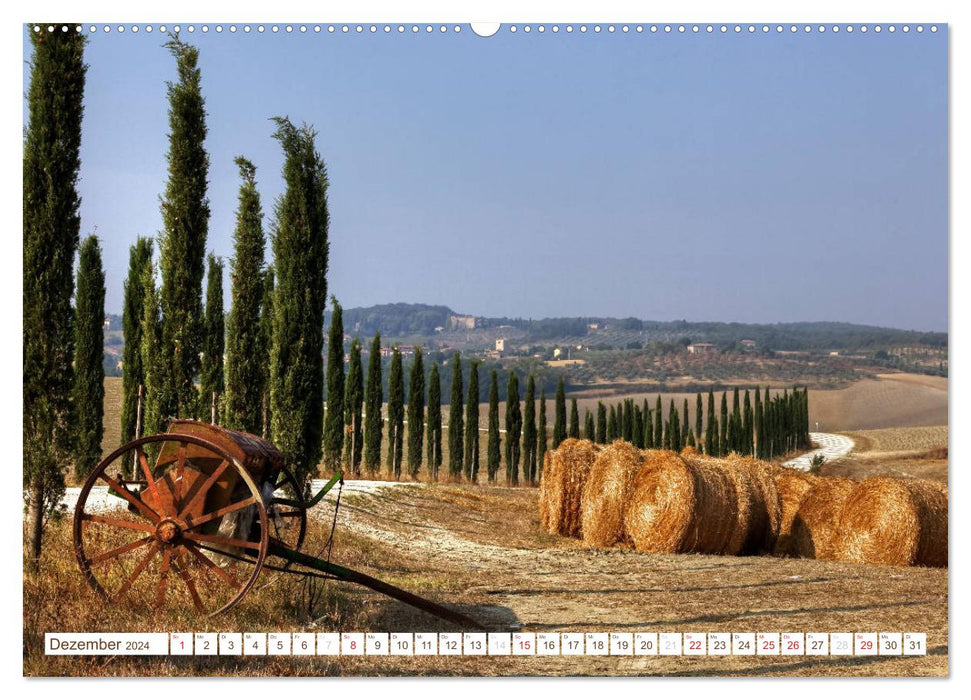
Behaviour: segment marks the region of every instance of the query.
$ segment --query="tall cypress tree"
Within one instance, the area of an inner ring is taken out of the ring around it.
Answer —
[[[535,392],[535,379],[531,373],[528,378],[524,401],[522,423],[523,421],[523,467],[524,479],[531,484],[536,482],[537,455],[536,451],[537,447]]]
[[[345,434],[345,409],[344,405],[345,383],[344,356],[344,332],[342,318],[342,308],[335,297],[331,297],[332,311],[328,339],[328,347],[326,381],[327,393],[326,397],[327,405],[324,422],[323,447],[325,466],[331,471],[336,471],[340,468]]]
[[[683,401],[683,411],[681,429],[680,433],[681,439],[681,446],[683,447],[687,442],[687,438],[690,431],[690,424],[688,410],[688,401],[685,397]]]
[[[463,387],[463,379],[460,355],[457,351],[453,356],[449,411],[449,426],[448,430],[449,444],[449,471],[452,478],[457,480],[461,478],[463,473],[464,453]]]
[[[763,408],[760,393],[760,389],[756,385],[754,393],[754,426],[755,454],[758,459],[764,459],[763,448],[764,424],[763,419]]]
[[[555,412],[552,445],[554,450],[566,439],[567,434],[565,392],[563,379],[561,376],[558,381],[555,397]]]
[[[145,435],[151,435],[162,431],[163,407],[162,395],[165,390],[165,364],[161,357],[162,347],[161,313],[159,295],[155,285],[154,268],[151,263],[143,269],[142,285],[144,297],[142,324],[142,344],[140,351],[145,385],[143,407],[143,431]]]
[[[344,451],[344,462],[355,475],[359,475],[363,449],[363,413],[364,389],[361,344],[359,338],[355,337],[350,344],[348,371],[345,382],[344,395],[344,423],[346,435]]]
[[[470,367],[465,426],[466,430],[464,466],[467,480],[477,482],[480,461],[479,450],[479,362],[472,361]]]
[[[654,429],[652,419],[652,412],[648,407],[648,403],[645,398],[643,410],[644,412],[644,434],[643,441],[646,449],[654,449],[658,447],[654,441]]]
[[[663,437],[664,422],[663,419],[663,412],[660,393],[656,399],[654,420],[655,426],[654,447],[658,449],[665,447]]]
[[[596,442],[600,444],[607,444],[607,413],[606,408],[602,402],[598,400],[597,409]]]
[[[726,455],[730,450],[728,439],[728,427],[729,419],[727,397],[727,392],[723,392],[722,397],[720,410],[719,439],[719,446],[718,455]]]
[[[589,409],[585,409],[583,438],[592,442],[596,442],[596,429],[593,416]]]
[[[226,357],[224,406],[222,422],[226,427],[260,435],[263,426],[264,366],[265,344],[260,332],[260,320],[265,291],[264,284],[265,237],[262,226],[263,215],[260,197],[256,187],[255,166],[242,156],[235,159],[242,181],[239,191],[234,234],[234,255],[230,262],[231,308],[226,323]]]
[[[540,404],[539,413],[538,436],[537,459],[537,473],[536,482],[541,481],[547,450],[547,414],[545,394],[545,389],[541,385],[539,404]]]
[[[258,353],[260,365],[260,383],[262,390],[262,437],[269,439],[271,429],[271,404],[270,400],[271,354],[273,342],[274,312],[274,299],[275,279],[274,270],[271,265],[266,270],[263,276],[263,294],[259,322],[259,336],[262,344],[259,348]]]
[[[514,371],[510,371],[507,389],[507,395],[505,416],[506,432],[506,478],[507,484],[518,485],[519,476],[520,440],[522,426],[522,416],[520,403],[518,378]]]
[[[619,437],[617,409],[614,404],[609,407],[609,416],[607,421],[606,438],[606,444],[610,444]]]
[[[489,406],[488,440],[487,449],[487,473],[489,482],[494,482],[499,468],[501,450],[500,443],[498,397],[498,378],[496,370],[492,370],[490,377]]]
[[[204,351],[204,319],[202,301],[202,284],[205,271],[205,255],[210,211],[207,196],[209,159],[203,145],[207,134],[205,106],[201,91],[201,75],[198,65],[199,50],[173,37],[166,45],[176,60],[179,81],[167,83],[169,106],[169,125],[168,178],[161,205],[163,226],[160,242],[161,260],[161,293],[163,351],[161,356],[166,368],[162,410],[164,415],[191,417],[196,415],[198,406],[194,381],[200,370],[200,356]]]
[[[643,432],[644,428],[643,417],[640,407],[635,404],[634,407],[634,427],[633,444],[640,449],[643,449],[645,446],[643,442]]]
[[[669,414],[670,434],[669,449],[679,452],[682,446],[679,417],[672,398],[670,402]]]
[[[64,492],[64,468],[69,457],[70,430],[68,414],[72,384],[73,318],[71,299],[74,284],[73,263],[79,240],[80,223],[77,184],[80,161],[82,106],[86,68],[83,62],[84,36],[76,31],[35,32],[28,29],[33,50],[28,93],[28,119],[23,148],[23,346],[24,377],[23,404],[23,484],[26,503],[32,567],[38,568],[41,554],[43,528],[48,515],[56,509]]]
[[[328,236],[329,217],[327,203],[328,180],[325,166],[315,147],[315,132],[309,127],[295,128],[288,119],[277,118],[275,137],[281,144],[285,157],[283,173],[286,190],[276,203],[273,240],[276,282],[273,343],[271,359],[271,403],[273,440],[294,470],[301,486],[311,478],[322,455],[324,377],[323,372],[323,325],[327,298]]]
[[[422,452],[423,444],[425,388],[424,371],[421,348],[416,346],[410,376],[409,395],[407,409],[409,437],[408,442],[408,457],[409,471],[412,478],[417,478],[422,464]]]
[[[703,433],[703,404],[700,391],[696,396],[695,437],[696,444],[700,446],[704,438]]]
[[[753,451],[753,418],[750,392],[746,388],[744,396],[742,426],[742,454],[750,455]]]
[[[219,420],[221,399],[224,388],[224,369],[223,362],[225,343],[225,329],[223,307],[223,294],[222,281],[224,267],[222,261],[209,254],[204,328],[204,338],[201,379],[200,404],[197,415],[203,420],[215,422]]]
[[[143,286],[144,270],[151,267],[153,246],[151,238],[137,237],[135,245],[130,247],[129,268],[124,284],[123,327],[124,344],[122,357],[123,379],[123,391],[120,444],[124,444],[142,435],[143,424],[138,426],[139,396],[144,407],[144,370],[141,359],[145,291]],[[126,476],[133,477],[134,453],[125,455],[124,471]]]
[[[76,288],[76,296],[74,356],[74,378],[72,394],[75,429],[74,442],[74,472],[79,479],[85,478],[100,460],[103,431],[104,382],[104,322],[105,278],[99,241],[95,236],[88,236],[81,245]]]
[[[395,479],[400,479],[403,460],[404,421],[404,376],[401,352],[394,346],[389,376],[388,425],[388,466]]]
[[[575,398],[571,398],[570,418],[569,427],[569,437],[579,439],[580,435],[580,425],[577,401]]]
[[[427,463],[433,480],[438,481],[440,468],[443,459],[442,452],[442,425],[440,376],[437,362],[433,361],[429,379],[427,418]]]
[[[731,431],[730,446],[732,452],[742,452],[742,419],[740,407],[740,398],[739,389],[736,385],[733,390],[732,412],[730,421]]]
[[[718,436],[718,427],[716,417],[715,402],[713,390],[711,388],[708,393],[707,402],[707,421],[705,443],[705,453],[712,456],[719,455]]]
[[[364,467],[368,473],[373,474],[379,471],[381,459],[381,447],[383,423],[382,416],[383,393],[381,359],[381,338],[378,332],[372,340],[369,353],[366,389],[365,412],[365,436]]]

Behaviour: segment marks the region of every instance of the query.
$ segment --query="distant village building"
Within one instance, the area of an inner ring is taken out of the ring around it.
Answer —
[[[457,329],[474,330],[476,326],[476,316],[456,315],[450,315],[448,321],[449,329]]]
[[[557,348],[554,349],[553,354],[553,358],[555,359],[559,358],[562,354],[562,353],[561,349],[557,347]]]
[[[718,351],[717,346],[711,343],[701,342],[699,343],[694,343],[687,346],[687,349],[690,354],[716,354]]]
[[[434,332],[437,333],[441,333],[445,330],[443,326],[437,326],[434,328]]]
[[[749,339],[744,339],[739,342],[741,346],[746,349],[754,349],[757,345],[756,341]]]
[[[839,352],[834,350],[829,352],[829,356],[834,357],[835,357],[839,356]]]
[[[587,327],[588,327],[589,330],[597,330],[601,327],[599,323],[589,323]]]
[[[500,338],[495,341],[495,352],[501,353],[505,351],[505,338]]]

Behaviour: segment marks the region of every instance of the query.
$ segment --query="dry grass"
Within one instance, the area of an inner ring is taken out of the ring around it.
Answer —
[[[834,557],[840,561],[899,566],[923,566],[946,567],[948,561],[947,488],[935,482],[877,477],[860,482],[847,496],[840,513],[833,547]]]
[[[932,426],[855,431],[847,434],[857,442],[853,452],[895,452],[918,451],[924,452],[936,449],[946,448],[948,444],[948,426],[944,425]]]

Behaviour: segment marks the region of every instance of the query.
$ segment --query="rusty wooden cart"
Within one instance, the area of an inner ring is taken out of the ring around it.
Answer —
[[[95,468],[82,488],[74,512],[74,543],[78,564],[91,587],[111,604],[129,598],[159,607],[180,605],[206,615],[216,615],[232,609],[254,587],[262,569],[355,582],[390,596],[460,626],[481,629],[481,625],[466,616],[374,578],[331,562],[328,545],[326,559],[302,553],[308,523],[307,512],[343,480],[339,472],[308,500],[276,447],[263,438],[197,421],[172,420],[166,433],[138,438],[116,449]],[[125,466],[134,470],[133,478],[124,477]]]

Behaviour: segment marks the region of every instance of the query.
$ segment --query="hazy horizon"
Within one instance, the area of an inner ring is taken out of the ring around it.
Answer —
[[[283,114],[314,125],[331,180],[329,290],[349,309],[411,298],[486,317],[605,317],[749,323],[842,322],[924,331],[948,330],[947,32],[783,34],[499,34],[485,40],[463,27],[461,34],[397,35],[183,33],[182,39],[198,46],[209,129],[209,250],[229,261],[239,181],[233,157],[244,154],[256,164],[267,234],[281,183],[281,156],[269,117]],[[103,243],[109,313],[121,309],[129,244],[160,229],[159,196],[165,186],[168,131],[165,81],[175,79],[175,64],[158,33],[99,33],[89,36],[80,180],[82,236],[97,232]],[[228,311],[229,265],[224,282]]]

